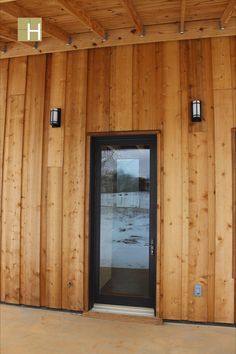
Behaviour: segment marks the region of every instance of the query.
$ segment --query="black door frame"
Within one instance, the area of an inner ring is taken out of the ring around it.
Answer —
[[[156,266],[157,229],[157,134],[139,134],[109,135],[97,136],[91,137],[90,162],[90,194],[89,223],[90,244],[89,251],[89,308],[91,308],[95,302],[98,303],[117,305],[121,305],[156,308]],[[100,176],[101,167],[100,163],[101,145],[108,144],[122,144],[123,142],[127,145],[147,144],[150,148],[150,239],[154,246],[154,255],[151,255],[151,247],[149,247],[149,289],[150,299],[144,299],[137,297],[128,298],[116,296],[99,296],[98,291],[98,284],[99,282],[98,275],[100,255],[99,253],[100,245],[100,203],[98,203],[100,196]]]

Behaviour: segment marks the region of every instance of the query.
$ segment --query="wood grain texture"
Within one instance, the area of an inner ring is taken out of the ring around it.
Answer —
[[[1,61],[0,74],[1,125],[6,121],[5,132],[0,131],[3,141],[1,149],[4,153],[3,176],[1,263],[1,301],[20,303],[33,303],[41,306],[79,310],[88,309],[89,174],[90,170],[89,140],[91,135],[122,134],[133,132],[141,134],[160,130],[160,142],[157,168],[159,193],[158,206],[158,235],[161,245],[158,255],[160,267],[157,280],[157,312],[164,318],[233,323],[234,317],[235,291],[232,263],[232,192],[233,172],[231,132],[236,125],[236,92],[235,83],[236,47],[235,37],[149,44],[82,51],[19,59],[9,59],[9,63]],[[201,123],[191,123],[190,101],[195,98],[202,99],[203,119]],[[49,123],[49,113],[52,106],[62,107],[62,128],[52,129]],[[192,294],[195,283],[201,283],[203,287],[203,297],[197,298]]]
[[[161,119],[158,108],[160,107],[160,97],[158,94],[158,85],[162,85],[161,76],[161,71],[158,72],[158,64],[159,56],[158,58],[157,44],[144,45],[134,46],[133,82],[133,130],[146,130],[151,129],[156,130],[161,128],[158,119]]]
[[[40,240],[40,306],[48,306],[48,300],[46,292],[47,284],[47,212],[48,180],[48,162],[49,130],[50,128],[49,123],[50,101],[51,78],[52,70],[52,55],[47,55],[46,60],[46,67],[44,101],[44,111],[43,136],[42,169],[42,176],[41,199],[41,222],[40,229],[41,227]]]
[[[3,178],[2,211],[2,241],[1,276],[2,287],[1,288],[2,293],[1,300],[11,303],[19,303],[20,299],[20,231],[21,209],[22,156],[23,140],[24,112],[27,58],[23,57],[18,59],[12,59],[9,66],[9,77],[7,99],[7,106],[5,136],[4,163]]]
[[[52,55],[50,93],[50,108],[57,107],[61,108],[62,116],[61,128],[54,128],[50,127],[48,133],[48,159],[47,164],[48,168],[47,173],[47,235],[46,258],[46,301],[49,307],[56,308],[61,308],[62,302],[62,293],[61,289],[62,285],[62,218],[63,203],[62,201],[63,185],[63,170],[64,148],[64,124],[65,100],[67,57],[67,53],[60,53]]]
[[[127,131],[132,130],[132,112],[133,102],[132,98],[133,90],[133,85],[132,81],[133,75],[133,46],[129,46],[125,47],[117,47],[111,49],[111,63],[110,86],[110,131]]]
[[[2,202],[3,172],[3,164],[4,150],[4,146],[5,140],[4,142],[5,134],[6,112],[7,95],[8,77],[8,72],[9,60],[5,60],[0,62],[0,241],[1,243],[2,233],[2,222],[1,224],[2,216]],[[1,270],[0,272],[0,300],[1,298]],[[0,269],[1,267],[1,250],[0,252]],[[0,246],[0,251],[1,249],[1,244]]]
[[[236,129],[233,129],[232,132],[232,156],[233,176],[233,222],[233,245],[232,249],[233,257],[233,261],[232,268],[233,266],[232,272],[235,283],[236,281]],[[235,303],[235,307],[236,309],[236,305]]]
[[[189,267],[189,141],[188,137],[189,133],[189,103],[188,74],[189,76],[188,67],[189,62],[185,59],[189,56],[189,42],[182,42],[180,45],[180,60],[181,64],[180,73],[181,97],[181,116],[182,142],[181,140],[182,148],[182,219],[182,278],[181,282],[182,290],[182,295],[181,318],[187,320],[188,318],[189,287],[189,273],[188,275]]]
[[[110,107],[110,76],[111,54],[111,50],[112,49],[108,48],[104,50],[93,50],[89,51],[88,60],[88,80],[87,103],[87,132],[109,131]]]
[[[63,232],[62,255],[62,307],[66,309],[75,310],[83,310],[83,293],[84,289],[83,284],[84,262],[84,224],[85,184],[85,160],[86,138],[86,103],[87,81],[87,51],[70,53],[68,57],[67,70],[66,102],[65,121],[65,139],[64,156],[63,179]]]
[[[36,306],[40,306],[40,261],[41,209],[41,188],[43,137],[44,92],[45,88],[45,78],[46,56],[30,57],[28,61],[28,68],[26,94],[24,134],[23,160],[22,181],[22,197],[21,230],[21,275],[20,301],[24,304]]]
[[[163,314],[165,318],[174,319],[172,318],[181,319],[181,282],[182,230],[182,197],[181,188],[182,184],[181,157],[181,122],[180,115],[181,111],[180,102],[180,74],[179,47],[178,43],[173,42],[163,44],[163,66],[164,74],[163,83],[164,125],[163,129],[164,149],[164,179],[163,183],[164,195],[164,236],[163,287]]]
[[[214,92],[215,112],[215,142],[216,168],[216,251],[215,274],[215,320],[219,322],[233,322],[234,295],[234,284],[232,276],[232,165],[231,130],[233,121],[232,102],[232,95],[231,91],[225,90],[217,90]],[[224,125],[221,124],[222,118],[224,118]]]
[[[57,53],[52,55],[51,74],[50,99],[50,109],[56,107],[61,108],[62,120],[60,129],[53,128],[49,129],[49,138],[48,161],[48,167],[62,167],[63,163],[63,152],[64,130],[64,124],[63,120],[65,105],[65,98],[66,76],[67,53]],[[50,112],[47,113],[50,114]]]
[[[46,260],[46,302],[48,307],[55,308],[61,308],[62,304],[62,265],[61,259],[62,257],[62,190],[62,167],[48,167],[47,186],[47,237]]]
[[[216,226],[215,267],[215,320],[221,322],[229,322],[233,321],[234,317],[232,309],[234,308],[234,282],[232,276],[232,187],[232,161],[231,130],[234,124],[233,107],[233,97],[231,73],[230,42],[228,38],[223,42],[217,38],[212,41],[213,84],[214,86],[214,104],[215,122],[214,126],[215,140],[215,155],[216,201]]]

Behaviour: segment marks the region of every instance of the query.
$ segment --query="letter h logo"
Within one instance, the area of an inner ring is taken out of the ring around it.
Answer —
[[[18,18],[18,41],[28,41],[37,42],[42,40],[42,19],[40,18]]]

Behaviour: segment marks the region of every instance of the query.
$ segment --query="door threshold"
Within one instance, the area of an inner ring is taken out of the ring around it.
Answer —
[[[155,318],[155,314],[154,309],[151,308],[139,307],[125,306],[119,305],[101,304],[95,303],[91,311],[94,312],[102,313],[113,314],[134,316]]]

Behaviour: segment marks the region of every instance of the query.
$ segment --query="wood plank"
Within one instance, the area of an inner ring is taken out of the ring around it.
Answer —
[[[189,310],[188,319],[194,321],[207,321],[207,305],[208,291],[207,287],[208,275],[208,176],[206,172],[208,168],[207,149],[207,132],[190,132],[189,139],[189,153],[190,157],[189,164],[189,239],[190,237],[189,246]],[[195,284],[201,284],[203,290],[202,295],[200,298],[194,296],[194,288]]]
[[[235,127],[232,131],[232,156],[233,176],[233,248],[232,246],[233,254],[233,265],[232,263],[233,271],[233,277],[235,281],[236,279],[236,129]]]
[[[230,37],[230,53],[231,69],[232,87],[233,90],[236,90],[236,37]],[[235,127],[236,125],[236,118],[235,120]],[[236,105],[236,102],[235,103]]]
[[[181,146],[180,89],[180,73],[179,50],[179,42],[170,42],[163,45],[163,66],[164,73],[163,84],[164,126],[163,130],[164,146],[164,181],[163,185],[164,191],[164,240],[163,281],[163,318],[172,319],[181,319],[181,304],[182,300],[181,285],[181,265],[182,261],[181,257],[182,251],[182,197]]]
[[[52,65],[52,55],[46,55],[46,75],[45,98],[44,110],[43,139],[43,149],[42,172],[42,180],[41,203],[41,224],[40,253],[40,305],[46,307],[48,306],[48,300],[46,295],[47,267],[47,212],[48,174],[48,169],[47,165],[48,163],[49,131],[50,127],[49,122],[50,100],[51,83]]]
[[[214,321],[214,256],[215,234],[215,197],[214,193],[215,189],[214,168],[214,120],[212,108],[213,104],[212,88],[211,43],[207,38],[203,40],[192,41],[189,45],[190,50],[188,58],[189,67],[188,78],[190,90],[190,100],[197,98],[202,101],[203,121],[197,124],[190,123],[190,167],[192,171],[190,178],[190,222],[191,230],[189,260],[190,264],[189,275],[190,280],[189,289],[189,318],[193,320],[206,321]],[[195,283],[201,283],[203,287],[203,294],[201,298],[197,298],[193,295],[193,291]],[[196,138],[199,134],[199,140]],[[205,170],[205,173],[201,173]]]
[[[64,10],[71,14],[71,15],[75,17],[88,28],[100,37],[104,38],[105,40],[106,34],[104,28],[95,20],[90,17],[78,4],[75,0],[56,0],[58,4],[64,8]]]
[[[40,260],[41,206],[41,183],[43,132],[44,99],[45,79],[45,73],[46,55],[36,57],[29,57],[28,62],[26,95],[24,137],[23,159],[22,182],[22,202],[21,225],[21,259],[20,274],[21,278],[20,301],[24,304],[36,306],[40,306]]]
[[[5,132],[6,115],[7,101],[7,96],[8,78],[8,74],[9,60],[3,60],[5,61],[0,61],[0,205],[2,206],[2,195],[3,179],[2,181],[3,175],[3,161],[4,154]],[[2,239],[2,225],[0,221],[0,240]],[[1,298],[1,270],[0,272],[0,300]],[[2,219],[2,207],[0,209],[0,220]],[[0,252],[0,266],[1,264],[1,250]],[[1,249],[1,241],[0,243],[0,251]]]
[[[181,89],[181,113],[182,135],[182,184],[182,211],[183,215],[182,228],[182,285],[181,283],[182,291],[182,295],[181,318],[184,320],[188,320],[188,309],[189,285],[188,272],[189,268],[188,266],[189,260],[188,255],[189,257],[189,142],[188,138],[189,128],[189,100],[188,71],[188,61],[187,59],[189,55],[189,43],[186,41],[180,43],[180,59],[181,65],[180,69]]]
[[[111,52],[111,48],[105,49],[98,49],[89,51],[88,60],[88,91],[87,96],[87,132],[109,131],[110,107],[110,74]]]
[[[84,307],[83,300],[83,295],[84,289],[83,285],[84,265],[84,229],[85,179],[85,156],[86,134],[86,104],[87,82],[87,51],[70,53],[68,56],[67,71],[66,102],[65,123],[65,141],[64,156],[63,179],[63,233],[62,256],[62,307],[66,309],[82,311]]]
[[[234,318],[233,310],[234,304],[234,282],[232,276],[232,195],[232,162],[231,129],[234,125],[234,113],[231,66],[230,59],[230,43],[228,38],[223,42],[218,39],[212,39],[212,52],[214,95],[214,102],[215,124],[214,130],[215,136],[216,177],[216,230],[215,287],[215,321],[222,322],[233,322]]]
[[[48,152],[48,167],[61,167],[63,163],[63,157],[64,125],[64,121],[65,97],[66,71],[67,53],[57,53],[52,55],[52,64],[51,81],[52,79],[50,94],[50,109],[54,107],[61,108],[61,113],[62,117],[61,128],[49,128],[49,141],[50,142]],[[50,110],[47,114],[50,115]]]
[[[17,43],[13,44],[9,42],[6,53],[0,53],[0,59],[26,55],[35,55],[41,53],[47,53],[68,51],[84,49],[117,46],[124,45],[149,43],[191,39],[216,37],[235,36],[236,26],[234,19],[232,18],[223,32],[218,29],[219,25],[218,20],[196,21],[186,21],[186,27],[189,29],[183,34],[179,34],[177,27],[178,25],[174,23],[169,24],[151,25],[145,27],[145,37],[135,36],[130,28],[108,30],[108,40],[104,41],[100,39],[94,38],[94,33],[83,33],[72,35],[73,45],[67,46],[55,39],[49,37],[44,39],[40,44],[40,47],[38,51],[32,48],[26,48]]]
[[[63,208],[62,203],[62,193],[63,168],[64,145],[65,103],[66,72],[67,64],[67,53],[59,53],[52,56],[51,71],[50,96],[50,108],[54,107],[58,107],[62,109],[62,122],[60,128],[55,128],[49,127],[48,138],[48,159],[47,164],[48,168],[47,185],[47,239],[46,262],[46,301],[49,307],[56,308],[61,308],[62,302],[62,295],[61,291],[62,281],[61,277],[62,275],[62,264],[61,260],[62,256],[62,212]]]
[[[230,38],[215,38],[213,39],[212,40],[212,49],[213,71],[213,80],[214,90],[221,89],[231,89],[232,87],[232,76],[231,72],[230,51]]]
[[[111,76],[110,88],[111,86],[110,95],[110,131],[125,131],[132,130],[132,81],[133,51],[133,47],[131,46],[112,48],[111,53]]]
[[[232,147],[233,151],[232,156],[233,176],[233,246],[232,244],[233,252],[233,257],[232,262],[233,260],[232,269],[233,273],[232,275],[234,279],[234,324],[236,321],[236,166],[236,128],[234,128],[232,132]]]
[[[157,44],[146,44],[134,47],[133,82],[133,130],[156,130],[161,128],[161,120],[162,118],[159,110],[161,99],[162,71],[157,69],[161,67],[157,65],[161,62],[161,58],[158,54],[158,48]]]
[[[48,167],[48,183],[47,216],[47,241],[46,262],[47,266],[46,271],[46,299],[48,307],[60,309],[62,304],[61,303],[62,293],[61,289],[62,285],[62,266],[61,261],[62,253],[61,255],[62,245],[62,167]]]
[[[202,87],[204,98],[204,107],[203,105],[207,134],[207,150],[208,168],[207,172],[208,176],[208,274],[207,287],[208,291],[207,306],[207,322],[214,322],[215,282],[214,284],[215,274],[215,217],[216,219],[215,210],[215,153],[214,130],[214,111],[212,107],[214,106],[213,91],[212,57],[211,39],[204,39],[202,42],[202,65],[203,87]]]
[[[2,284],[1,291],[2,293],[1,300],[11,303],[19,303],[20,299],[20,228],[21,206],[21,181],[22,159],[24,107],[27,59],[24,57],[17,59],[11,59],[9,67],[9,79],[7,99],[7,109],[5,137],[3,180],[2,205],[2,251],[1,280]]]
[[[232,158],[231,135],[231,130],[233,123],[232,94],[231,90],[214,90],[215,132],[215,144],[216,166],[216,252],[215,275],[215,322],[226,322],[233,323],[234,319],[234,315],[233,311],[234,305],[234,281],[232,277]]]
[[[13,29],[12,29],[0,24],[0,37],[10,41],[12,41],[16,42],[17,40],[17,32]]]

